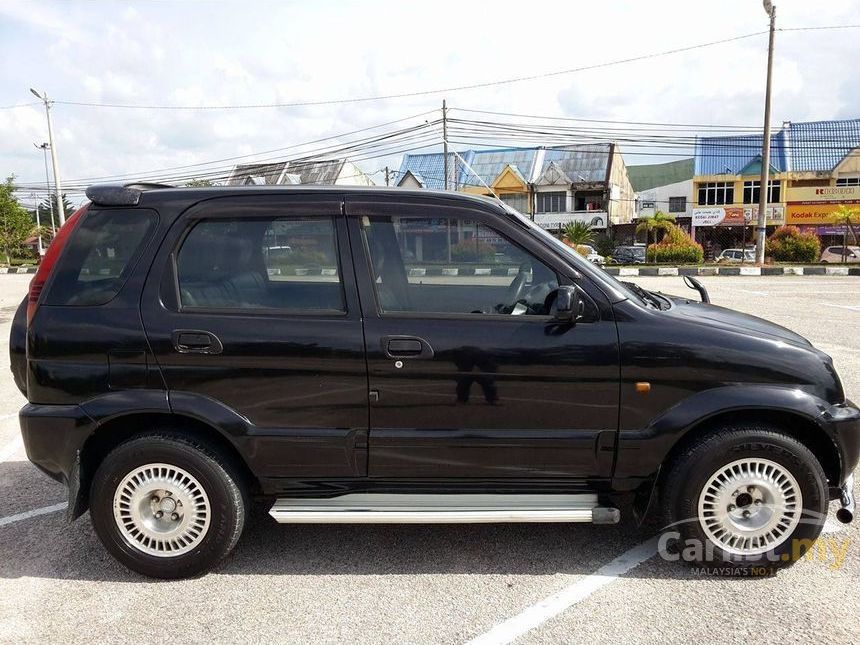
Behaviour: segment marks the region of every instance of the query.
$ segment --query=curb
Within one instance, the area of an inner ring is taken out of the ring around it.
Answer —
[[[686,276],[779,276],[783,275],[796,276],[860,276],[860,267],[791,266],[781,267],[763,266],[726,266],[724,267],[645,267],[641,268],[629,267],[607,267],[603,269],[610,275],[621,277]]]
[[[0,267],[0,274],[36,274],[38,267],[32,266],[30,267]]]

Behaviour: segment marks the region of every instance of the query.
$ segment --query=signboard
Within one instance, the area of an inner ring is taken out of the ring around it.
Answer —
[[[536,213],[534,216],[534,222],[545,229],[552,230],[558,230],[573,221],[581,221],[589,224],[592,228],[599,229],[606,229],[608,217],[606,211],[590,211],[588,212],[564,213]]]
[[[723,207],[693,208],[692,225],[697,227],[702,226],[742,226],[756,223],[758,214],[758,206],[748,206],[744,207]],[[785,221],[785,209],[781,206],[767,206],[767,225],[782,225]]]
[[[744,209],[739,207],[711,207],[709,208],[694,208],[692,212],[692,225],[696,227],[703,226],[742,226],[745,224],[744,213]]]
[[[860,186],[830,186],[826,187],[814,187],[788,188],[786,202],[793,202],[851,201],[860,199]]]
[[[766,212],[766,224],[778,226],[785,224],[785,210],[783,206],[768,206]],[[759,206],[748,206],[744,208],[744,215],[745,219],[748,224],[757,224]]]
[[[791,202],[787,204],[786,223],[790,225],[802,224],[813,225],[819,225],[834,224],[834,212],[842,205],[857,209],[858,213],[858,220],[860,220],[860,200],[854,200],[852,201],[828,202]]]

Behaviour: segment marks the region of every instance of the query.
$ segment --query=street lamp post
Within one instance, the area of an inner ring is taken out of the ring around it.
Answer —
[[[54,140],[50,110],[51,102],[48,98],[46,93],[41,94],[34,89],[30,88],[31,93],[44,102],[46,113],[50,148],[54,178],[54,185],[56,194],[58,215],[61,228],[65,222],[65,216],[62,197],[61,183],[57,156],[56,145]]]
[[[52,235],[52,239],[56,234],[56,229],[54,215],[53,201],[50,197],[50,177],[48,167],[47,152],[50,146],[47,142],[40,144],[34,144],[35,147],[42,149],[43,153],[45,167],[47,199],[50,207],[50,216]]]
[[[760,265],[764,263],[765,257],[766,222],[768,200],[769,196],[769,177],[771,132],[770,127],[771,97],[772,74],[774,43],[776,7],[772,4],[771,0],[763,0],[763,5],[770,18],[768,55],[765,97],[764,124],[761,165],[759,206],[757,222],[756,263]]]
[[[35,203],[35,209],[37,229],[37,244],[38,254],[40,258],[44,255],[44,251],[42,241],[42,237],[40,215],[39,207],[40,207],[39,199],[37,194],[33,192],[33,196]]]

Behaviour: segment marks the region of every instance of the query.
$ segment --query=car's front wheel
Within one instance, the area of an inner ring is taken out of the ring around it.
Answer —
[[[235,546],[244,525],[246,502],[241,480],[227,459],[212,447],[176,432],[153,432],[135,438],[120,445],[108,454],[96,472],[90,492],[90,512],[97,535],[111,554],[129,569],[147,576],[162,578],[185,578],[205,573],[220,562]]]
[[[808,448],[776,427],[757,423],[728,425],[720,428],[691,445],[674,459],[664,483],[662,494],[667,526],[664,530],[679,534],[677,550],[682,557],[719,573],[771,573],[794,562],[805,553],[821,532],[827,508],[827,481],[820,463]]]

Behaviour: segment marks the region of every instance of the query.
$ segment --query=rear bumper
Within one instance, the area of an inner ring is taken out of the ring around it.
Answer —
[[[76,405],[50,405],[26,404],[18,414],[24,443],[28,459],[39,469],[53,479],[66,485],[69,491],[68,519],[73,520],[86,510],[86,501],[81,491],[86,489],[80,479],[80,453],[84,443],[96,426],[95,421],[87,415],[81,407]]]

